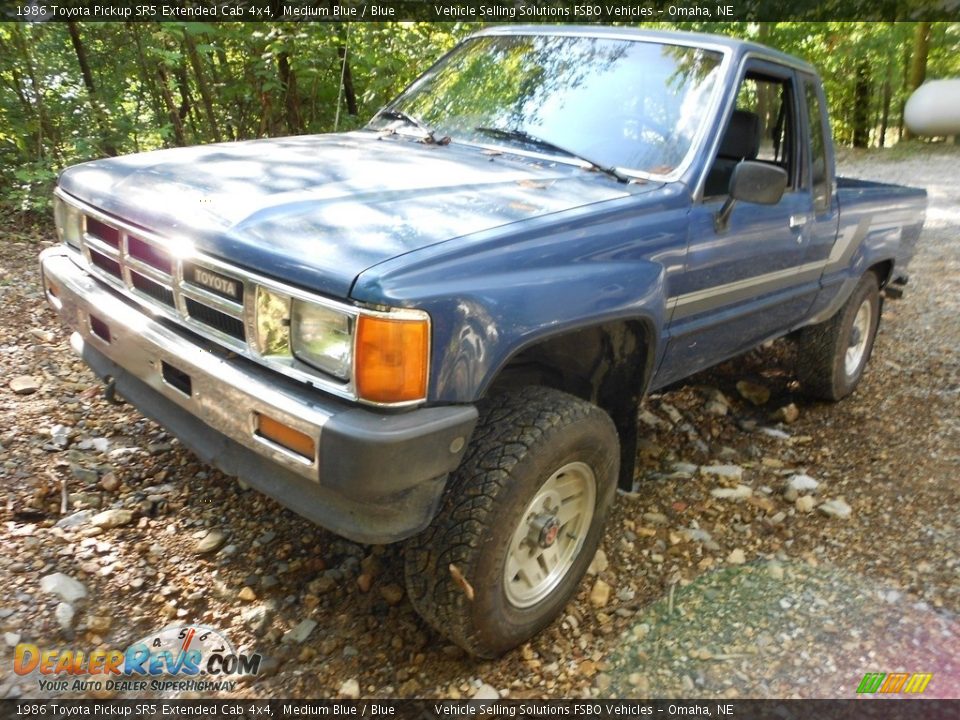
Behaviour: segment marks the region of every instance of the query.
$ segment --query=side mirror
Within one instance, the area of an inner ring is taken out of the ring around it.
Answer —
[[[735,166],[731,177],[728,197],[715,218],[715,227],[718,232],[725,229],[735,203],[739,201],[770,205],[778,203],[781,199],[787,186],[788,178],[786,171],[777,166],[753,161],[742,161]]]

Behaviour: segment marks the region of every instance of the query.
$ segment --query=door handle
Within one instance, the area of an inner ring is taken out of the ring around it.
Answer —
[[[808,215],[800,214],[795,215],[791,215],[789,221],[789,225],[790,229],[797,229],[805,225],[810,219]]]

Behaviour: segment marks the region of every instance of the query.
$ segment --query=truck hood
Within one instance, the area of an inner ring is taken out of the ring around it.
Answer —
[[[94,161],[66,169],[59,179],[62,190],[97,208],[163,236],[191,241],[197,250],[325,294],[346,297],[355,278],[366,269],[381,262],[436,243],[592,203],[614,199],[656,187],[623,184],[581,168],[486,152],[474,147],[425,145],[402,137],[383,138],[369,131],[334,135],[303,136],[172,149]]]

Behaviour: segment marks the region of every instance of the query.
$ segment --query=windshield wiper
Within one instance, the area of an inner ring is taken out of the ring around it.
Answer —
[[[432,136],[434,131],[417,118],[403,111],[391,108],[382,110],[374,117],[390,120],[399,120],[416,127],[428,135]]]
[[[395,109],[387,109],[377,113],[374,119],[381,118],[392,120],[399,120],[414,126],[425,134],[417,141],[427,144],[433,144],[443,146],[448,145],[451,141],[450,136],[445,136],[438,138],[435,135],[435,130],[431,128],[415,117],[403,111]],[[393,128],[388,128],[388,132],[394,132]]]
[[[516,129],[507,129],[485,126],[479,126],[474,128],[477,132],[494,137],[517,141],[538,147],[545,150],[559,153],[582,161],[588,164],[591,169],[599,171],[611,176],[622,182],[627,182],[631,179],[613,167],[603,165],[543,138],[535,136],[524,130]]]

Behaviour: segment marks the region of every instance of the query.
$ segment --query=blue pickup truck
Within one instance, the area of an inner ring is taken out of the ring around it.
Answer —
[[[54,209],[61,244],[42,253],[46,298],[73,332],[73,347],[114,392],[169,429],[200,457],[337,533],[363,543],[405,542],[406,582],[411,603],[432,626],[476,656],[496,656],[535,634],[558,614],[575,591],[599,543],[617,487],[633,483],[640,399],[652,391],[781,335],[799,343],[799,381],[811,395],[836,401],[855,390],[870,355],[884,296],[900,294],[925,215],[925,191],[837,177],[822,85],[811,65],[760,45],[707,35],[597,27],[495,27],[475,34],[448,53],[359,131],[178,148],[86,163],[61,173]]]

